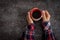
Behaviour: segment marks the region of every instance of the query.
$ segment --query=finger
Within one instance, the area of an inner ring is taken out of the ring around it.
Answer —
[[[30,16],[30,11],[29,13],[28,11],[27,20],[29,24],[33,23],[33,21]]]
[[[28,16],[30,19],[30,12],[28,12]]]
[[[48,19],[50,19],[50,15],[48,11],[46,10],[45,12],[47,20]]]
[[[27,16],[27,20],[29,24],[30,19],[31,21],[30,14],[28,11]]]
[[[30,13],[31,12],[28,12],[28,16],[29,20],[32,20]]]
[[[46,9],[45,13],[46,11],[46,16],[49,17],[50,17],[50,15],[48,11]]]
[[[43,20],[46,19],[45,12],[46,11],[42,11],[42,16]]]

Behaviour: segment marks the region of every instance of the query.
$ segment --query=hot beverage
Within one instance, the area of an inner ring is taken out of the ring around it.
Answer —
[[[33,10],[32,17],[36,19],[37,19],[41,17],[41,13],[40,10],[35,10],[34,12]]]
[[[41,11],[39,8],[33,8],[30,12],[31,18],[35,21],[37,21],[41,19],[42,18]]]

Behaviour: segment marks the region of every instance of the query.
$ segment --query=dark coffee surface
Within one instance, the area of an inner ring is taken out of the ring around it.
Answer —
[[[41,17],[41,12],[39,10],[35,10],[32,15],[33,17],[33,18],[37,19]]]

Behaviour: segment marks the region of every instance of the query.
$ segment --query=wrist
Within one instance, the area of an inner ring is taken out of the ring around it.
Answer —
[[[32,22],[34,21],[29,21],[28,23],[29,25],[34,23]]]
[[[30,30],[34,30],[35,28],[35,27],[34,23],[30,23],[32,24],[28,25],[28,29]]]
[[[44,30],[48,30],[49,29],[51,24],[50,25],[50,21],[44,21],[46,22],[42,22],[43,28]]]

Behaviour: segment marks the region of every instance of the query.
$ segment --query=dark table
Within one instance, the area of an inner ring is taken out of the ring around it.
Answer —
[[[54,32],[57,39],[58,40],[60,40],[60,0],[0,0],[0,40],[19,40],[23,32],[23,31],[27,30],[25,29],[27,25],[26,16],[28,11],[34,7],[37,7],[42,10],[48,10],[51,15],[51,24],[53,31]],[[35,35],[35,39],[37,40],[41,40],[42,36],[41,38],[42,34],[42,30],[40,24],[40,20],[39,22],[35,22],[36,28],[35,33],[36,31]]]

